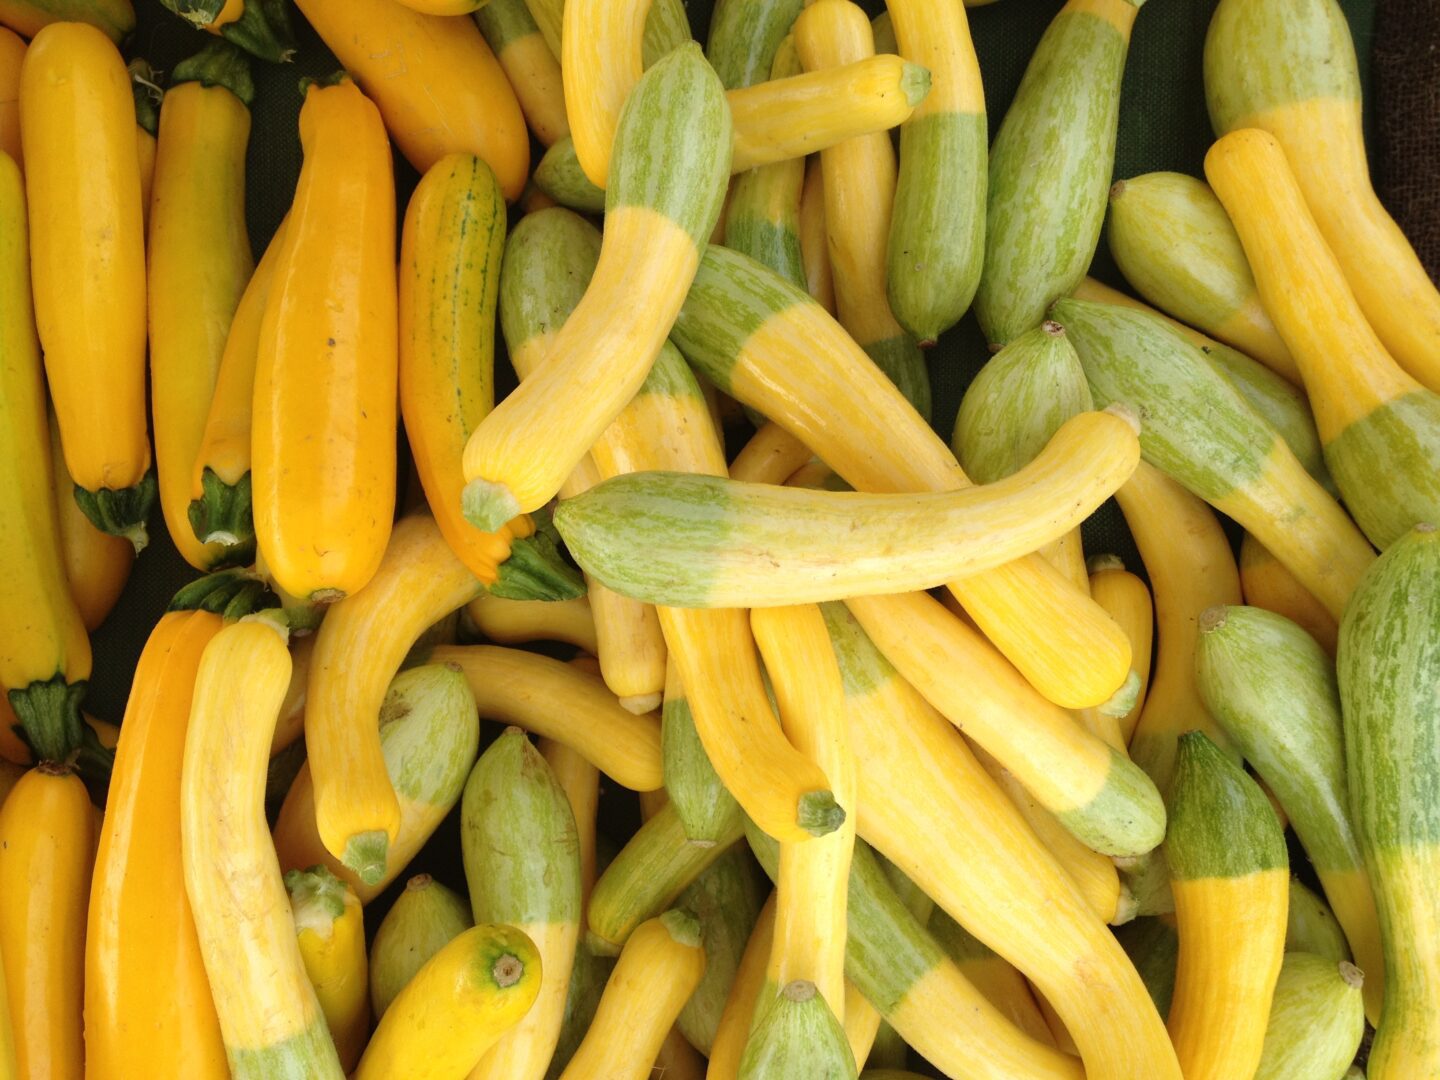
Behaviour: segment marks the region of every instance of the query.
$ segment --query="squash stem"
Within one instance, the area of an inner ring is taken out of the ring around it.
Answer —
[[[247,0],[240,18],[220,28],[220,33],[223,38],[251,54],[274,63],[284,63],[292,60],[295,50],[295,40],[285,0]]]
[[[478,478],[466,484],[462,494],[462,508],[465,518],[473,525],[488,532],[496,532],[507,522],[519,514],[521,509],[515,496],[506,485]]]
[[[102,532],[130,539],[138,556],[148,544],[147,520],[155,504],[158,489],[155,470],[151,467],[138,484],[122,489],[103,488],[93,492],[76,485],[74,491],[75,500],[89,520]]]
[[[346,842],[342,863],[356,873],[366,885],[375,885],[383,878],[387,860],[389,837],[385,830],[374,830],[352,835]]]
[[[210,40],[198,53],[178,63],[172,72],[171,87],[187,82],[197,82],[206,87],[223,87],[248,107],[253,103],[255,90],[248,61],[237,45],[222,39]],[[246,3],[247,10],[253,5]]]
[[[37,761],[64,762],[81,746],[85,727],[79,708],[87,687],[86,682],[67,683],[63,675],[59,674],[48,680],[33,682],[23,688],[10,690],[8,696],[24,740],[29,746]]]
[[[510,556],[499,566],[496,580],[489,588],[490,594],[506,599],[552,601],[575,599],[586,594],[586,585],[580,573],[566,561],[560,551],[557,534],[547,515],[537,514],[535,518],[536,531],[530,536],[512,541]],[[510,513],[505,522],[516,515]]]
[[[832,793],[827,791],[810,791],[801,796],[797,810],[797,823],[807,832],[816,837],[825,836],[840,828],[846,818],[846,812],[835,800]]]

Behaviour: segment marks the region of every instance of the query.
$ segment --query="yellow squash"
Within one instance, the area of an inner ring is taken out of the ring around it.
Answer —
[[[26,50],[25,41],[13,31],[0,25],[0,150],[7,154],[23,169],[23,154],[20,130],[20,108],[19,101],[21,70]]]
[[[298,0],[300,11],[368,95],[372,96],[403,155],[422,174],[448,153],[462,152],[477,155],[492,168],[508,200],[518,198],[529,172],[529,142],[523,114],[503,70],[472,20],[421,13],[394,0]]]
[[[129,578],[136,556],[134,546],[129,540],[100,531],[80,508],[74,497],[74,483],[65,467],[58,426],[52,411],[49,418],[50,459],[54,477],[53,491],[60,552],[71,594],[86,630],[92,632],[103,623],[117,602]]]
[[[394,512],[397,354],[395,251],[395,199],[389,142],[375,106],[347,79],[333,86],[310,85],[299,121],[305,158],[262,326],[255,380],[253,431],[253,488],[256,535],[270,572],[286,591],[302,599],[334,601],[357,592],[374,574],[384,554]]]
[[[1123,716],[1117,718],[1120,737],[1126,746],[1143,711],[1151,674],[1151,663],[1154,639],[1154,607],[1149,589],[1143,580],[1126,570],[1121,560],[1114,556],[1097,556],[1089,562],[1089,587],[1092,598],[1121,626],[1131,644],[1132,654],[1132,669],[1139,677],[1139,687],[1134,706]]]
[[[736,971],[712,1044],[706,1080],[737,1080],[740,1063],[750,1034],[756,1003],[765,984],[769,958],[773,946],[777,904],[777,897],[772,893],[758,917]],[[854,1011],[847,1008],[847,1017]]]
[[[132,1077],[139,1061],[158,1075],[186,1076],[201,1080],[224,1080],[229,1076],[224,1047],[186,891],[181,861],[180,810],[181,770],[196,674],[204,648],[222,627],[220,618],[204,611],[165,614],[150,635],[137,666],[114,763],[91,887],[85,954],[85,1046],[90,1077]]]
[[[328,1026],[342,1066],[347,1072],[357,1064],[369,1033],[368,963],[362,907],[353,889],[320,866],[307,871],[289,870],[284,879],[290,902],[300,954]]]
[[[589,598],[560,601],[509,600],[485,592],[464,607],[465,618],[478,634],[494,644],[511,645],[540,641],[552,641],[570,644],[592,656],[597,654],[597,627]]]
[[[83,782],[65,765],[45,761],[23,777],[0,809],[0,943],[20,1077],[43,1077],[49,1080],[81,1080],[85,1073],[83,1029],[86,899],[93,858],[93,810]]]
[[[805,185],[802,191],[800,222],[800,236],[802,259],[805,270],[807,291],[825,311],[833,315],[835,311],[835,299],[833,273],[828,247],[823,174],[823,167],[819,159],[812,159],[807,166]]]
[[[730,464],[728,472],[732,480],[754,483],[782,484],[799,469],[813,459],[810,449],[778,424],[766,422],[756,432]]]
[[[576,155],[587,177],[597,188],[607,188],[612,148],[622,107],[643,73],[642,42],[649,5],[645,0],[567,0],[564,9],[561,66],[564,90]]]
[[[1242,590],[1246,603],[1284,616],[1300,626],[1320,643],[1333,658],[1337,650],[1339,627],[1336,619],[1262,544],[1247,533],[1242,540],[1239,562],[1239,571]]]
[[[52,23],[64,21],[90,24],[100,29],[112,40],[118,43],[134,29],[136,20],[131,0],[0,0],[0,22],[28,37],[33,37],[44,27]]]
[[[302,961],[287,898],[265,818],[264,793],[266,766],[275,720],[290,678],[290,661],[282,626],[265,615],[225,627],[206,646],[196,678],[181,777],[180,813],[182,862],[187,892],[231,1070],[236,1080],[257,1080],[278,1075],[323,1080],[341,1080],[343,1074],[326,1023]]]
[[[525,0],[488,0],[475,14],[476,21],[511,84],[530,128],[541,143],[547,148],[570,133],[560,64],[526,6]],[[473,0],[439,0],[443,2],[471,3]]]
[[[251,119],[243,94],[253,93],[243,62],[236,76],[216,71],[217,64],[202,54],[200,70],[168,91],[161,106],[148,241],[148,288],[152,405],[160,506],[172,540],[185,561],[203,571],[252,562],[254,545],[205,543],[198,539],[189,515],[195,461],[200,450],[231,322],[254,267],[245,220],[245,166]],[[212,53],[234,48],[218,43],[209,48]]]
[[[146,413],[145,342],[146,277],[140,175],[130,77],[118,50],[101,31],[83,23],[55,23],[40,30],[29,48],[22,72],[21,103],[32,245],[31,266],[36,316],[67,464],[76,483],[89,497],[87,512],[104,530],[129,536],[139,549],[146,542],[145,519],[154,497]]]

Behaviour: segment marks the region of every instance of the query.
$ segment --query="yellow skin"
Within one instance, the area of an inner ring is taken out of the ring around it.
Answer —
[[[598,807],[599,770],[579,752],[563,742],[543,736],[537,744],[560,787],[566,794],[576,823],[579,848],[582,920],[596,876],[596,841],[595,820]]]
[[[23,169],[23,154],[20,130],[19,91],[22,66],[26,50],[25,41],[11,29],[0,26],[0,152],[6,153]]]
[[[1135,704],[1127,714],[1117,719],[1117,729],[1123,744],[1127,745],[1142,712],[1149,684],[1154,635],[1154,607],[1148,587],[1139,577],[1127,571],[1117,559],[1114,566],[1107,562],[1099,564],[1089,576],[1089,588],[1093,599],[1104,608],[1125,632],[1132,649],[1132,670],[1139,676],[1140,684]]]
[[[356,593],[374,574],[384,556],[394,510],[397,357],[394,188],[389,144],[377,110],[348,80],[334,87],[311,86],[299,119],[304,162],[262,326],[254,392],[253,491],[256,535],[269,571],[285,591],[303,599],[331,601]],[[323,443],[314,437],[318,424],[327,433]]]
[[[570,134],[570,129],[560,64],[540,31],[510,40],[498,53],[497,57],[511,84],[530,128],[542,145],[548,147]]]
[[[24,135],[32,237],[31,268],[37,320],[68,467],[77,484],[91,491],[128,488],[140,482],[151,463],[145,400],[145,262],[141,183],[130,76],[117,49],[103,33],[84,23],[56,23],[40,32],[31,43],[22,72],[21,121]]]
[[[766,980],[766,972],[773,945],[777,908],[777,897],[773,892],[761,911],[742,956],[716,1031],[708,1061],[706,1080],[735,1080],[750,1032],[756,1003]],[[857,1041],[863,1041],[863,1035],[856,1035]],[[856,1054],[856,1060],[862,1060],[864,1055]],[[874,1036],[872,1031],[868,1038],[873,1041]],[[874,1023],[878,1029],[878,1014]],[[847,1010],[847,1017],[855,1011]]]
[[[1338,641],[1338,622],[1322,604],[1257,540],[1247,532],[1242,541],[1239,564],[1242,589],[1246,603],[1283,615],[1300,626],[1320,643],[1333,658],[1336,653]]]
[[[729,474],[732,480],[755,483],[782,484],[800,468],[811,461],[813,454],[805,445],[783,428],[773,422],[767,422],[756,432],[730,465]]]
[[[645,1080],[674,1021],[704,974],[705,959],[693,918],[687,915],[691,932],[673,931],[666,923],[678,913],[671,912],[643,923],[631,934],[606,985],[592,1024],[562,1075],[560,1080],[583,1080],[603,1076],[608,1080]]]
[[[120,1076],[142,1059],[157,1074],[223,1080],[230,1074],[187,894],[180,856],[180,780],[195,677],[203,650],[223,625],[218,615],[198,612],[166,614],[153,630],[137,667],[113,770],[91,886],[85,957],[85,1042],[90,1076]]]
[[[563,923],[522,923],[516,927],[534,942],[547,974],[530,1009],[484,1056],[470,1072],[468,1080],[539,1080],[543,1078],[553,1056],[564,1018],[570,983],[570,968],[580,936],[581,922],[577,920]]]
[[[63,0],[59,3],[49,0],[37,3],[32,0],[0,0],[0,23],[29,38],[33,38],[42,28],[55,22],[72,21],[89,23],[103,31],[112,41],[119,42],[134,29],[136,19],[131,0]]]
[[[0,878],[6,885],[0,892],[0,953],[3,957],[19,1076],[81,1080],[85,1070],[83,1031],[86,899],[93,858],[93,810],[83,782],[66,767],[45,763],[23,776],[0,809]]]
[[[573,645],[592,656],[597,653],[596,626],[589,599],[584,597],[566,601],[530,601],[505,599],[486,593],[471,601],[464,609],[466,618],[479,634],[495,644],[510,645],[539,641],[555,641]]]
[[[422,13],[392,0],[300,0],[297,7],[367,94],[372,96],[404,157],[422,174],[448,153],[471,152],[491,166],[508,200],[517,199],[529,174],[529,138],[522,112],[507,77],[471,18],[449,19]]]
[[[227,560],[223,545],[201,543],[189,522],[188,511],[193,492],[194,467],[203,439],[231,322],[254,267],[244,216],[245,158],[250,128],[249,110],[230,90],[188,82],[169,90],[162,104],[149,229],[149,316],[152,400],[160,505],[173,542],[187,562],[204,572]]]
[[[426,963],[388,1007],[353,1076],[353,1080],[389,1080],[400,1076],[415,1080],[449,1080],[466,1075],[496,1041],[531,1009],[542,982],[540,956],[533,943],[519,930],[506,926],[475,926],[455,938]]]
[[[7,572],[0,576],[0,685],[16,691],[60,675],[73,684],[89,677],[91,665],[90,643],[66,580],[59,549],[45,408],[44,374],[30,306],[23,183],[16,165],[7,157],[0,157],[0,400],[5,404],[0,410],[0,487],[0,549]],[[10,731],[6,704],[6,757],[21,754],[17,739]]]
[[[118,600],[129,578],[136,556],[134,545],[128,539],[101,532],[80,509],[73,495],[74,483],[65,468],[59,437],[59,429],[52,413],[49,426],[52,468],[54,472],[54,499],[60,551],[71,594],[86,630],[92,632],[102,624]]]
[[[805,183],[802,193],[800,216],[800,239],[803,265],[805,269],[807,290],[825,311],[833,315],[836,309],[833,274],[828,248],[823,172],[820,160],[811,160],[807,166]]]
[[[353,890],[347,887],[343,891],[343,912],[337,917],[321,911],[307,910],[305,918],[297,913],[296,934],[301,957],[334,1042],[342,1067],[348,1071],[358,1062],[369,1034],[368,958],[366,950],[362,907]]]
[[[642,42],[649,5],[641,0],[568,0],[564,8],[561,63],[565,96],[578,161],[589,180],[602,190],[607,186],[611,152],[622,106],[643,73]]]

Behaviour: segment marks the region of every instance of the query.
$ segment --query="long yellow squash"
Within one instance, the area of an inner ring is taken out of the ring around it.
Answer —
[[[160,504],[172,541],[185,560],[202,571],[252,562],[253,545],[205,543],[198,539],[189,514],[194,466],[201,446],[231,322],[254,267],[245,220],[245,164],[251,117],[243,96],[252,93],[247,71],[229,45],[218,43],[181,67],[188,79],[168,90],[161,107],[148,240],[148,290],[152,403]],[[224,49],[241,65],[237,73],[226,69]]]
[[[26,51],[25,41],[14,32],[6,27],[0,27],[0,150],[7,154],[23,169],[23,153],[20,129],[20,114],[19,97],[22,65]]]
[[[165,614],[152,632],[137,666],[112,772],[90,896],[85,955],[85,1046],[90,1077],[127,1077],[142,1061],[154,1074],[223,1080],[230,1074],[186,890],[181,860],[180,814],[181,772],[195,678],[203,651],[222,626],[220,617],[204,612]]]
[[[643,73],[642,41],[649,4],[646,0],[567,0],[564,9],[561,66],[566,101],[577,158],[588,179],[598,188],[607,188],[612,149],[622,107]]]
[[[237,1080],[262,1080],[279,1075],[331,1080],[343,1078],[333,1042],[301,958],[287,898],[265,818],[264,791],[268,751],[278,710],[290,679],[290,660],[281,626],[262,616],[223,628],[206,647],[196,678],[181,777],[180,817],[182,861],[185,883],[232,1076]]]
[[[88,497],[87,513],[106,531],[128,535],[140,549],[146,541],[145,520],[154,498],[145,398],[145,262],[140,175],[130,78],[118,50],[102,32],[84,23],[56,23],[38,32],[28,51],[22,73],[21,104],[32,242],[31,267],[37,322],[69,472]]]
[[[21,778],[0,810],[0,953],[3,957],[19,1076],[79,1080],[84,1075],[85,1057],[82,1023],[86,887],[93,861],[93,810],[83,782],[67,766],[44,761]]]
[[[1266,609],[1286,617],[1300,626],[1320,643],[1333,658],[1337,651],[1339,623],[1322,604],[1258,541],[1247,533],[1242,540],[1239,559],[1240,582],[1246,604]]]
[[[134,546],[128,539],[100,531],[81,509],[74,497],[74,483],[65,467],[58,426],[52,411],[49,418],[50,460],[53,476],[53,492],[60,553],[71,594],[86,630],[92,632],[103,623],[118,600],[128,580],[136,558]]]
[[[508,200],[518,198],[529,172],[529,143],[524,117],[506,76],[473,20],[420,13],[395,0],[298,0],[297,7],[368,95],[372,96],[403,155],[422,174],[449,152],[473,153],[491,166]]]
[[[375,106],[347,79],[332,87],[310,85],[299,123],[305,158],[263,322],[255,380],[253,493],[256,535],[270,572],[286,591],[302,599],[333,601],[356,592],[373,576],[385,552],[394,511],[397,354],[395,251],[395,199],[389,142]]]
[[[1089,586],[1092,597],[1125,631],[1132,648],[1132,670],[1139,676],[1139,688],[1134,705],[1124,716],[1117,718],[1120,737],[1127,746],[1144,707],[1151,676],[1151,663],[1155,632],[1153,603],[1149,588],[1139,577],[1125,569],[1123,562],[1114,556],[1097,556],[1089,562]]]

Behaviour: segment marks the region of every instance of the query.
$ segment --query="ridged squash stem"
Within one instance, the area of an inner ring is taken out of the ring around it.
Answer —
[[[1265,131],[1244,128],[1223,137],[1206,156],[1206,174],[1235,225],[1256,278],[1261,297],[1302,371],[1331,474],[1353,516],[1372,542],[1382,549],[1419,521],[1440,519],[1440,477],[1432,466],[1440,452],[1440,397],[1400,367],[1369,323],[1333,251],[1329,248],[1279,142]]]
[[[829,251],[834,275],[838,317],[844,328],[907,397],[923,417],[929,417],[931,398],[929,376],[917,341],[897,322],[888,298],[886,253],[897,184],[898,165],[888,134],[878,132],[845,140],[821,151]],[[812,72],[874,56],[874,45],[869,20],[852,0],[819,0],[804,9],[794,29],[797,52],[806,69]]]

